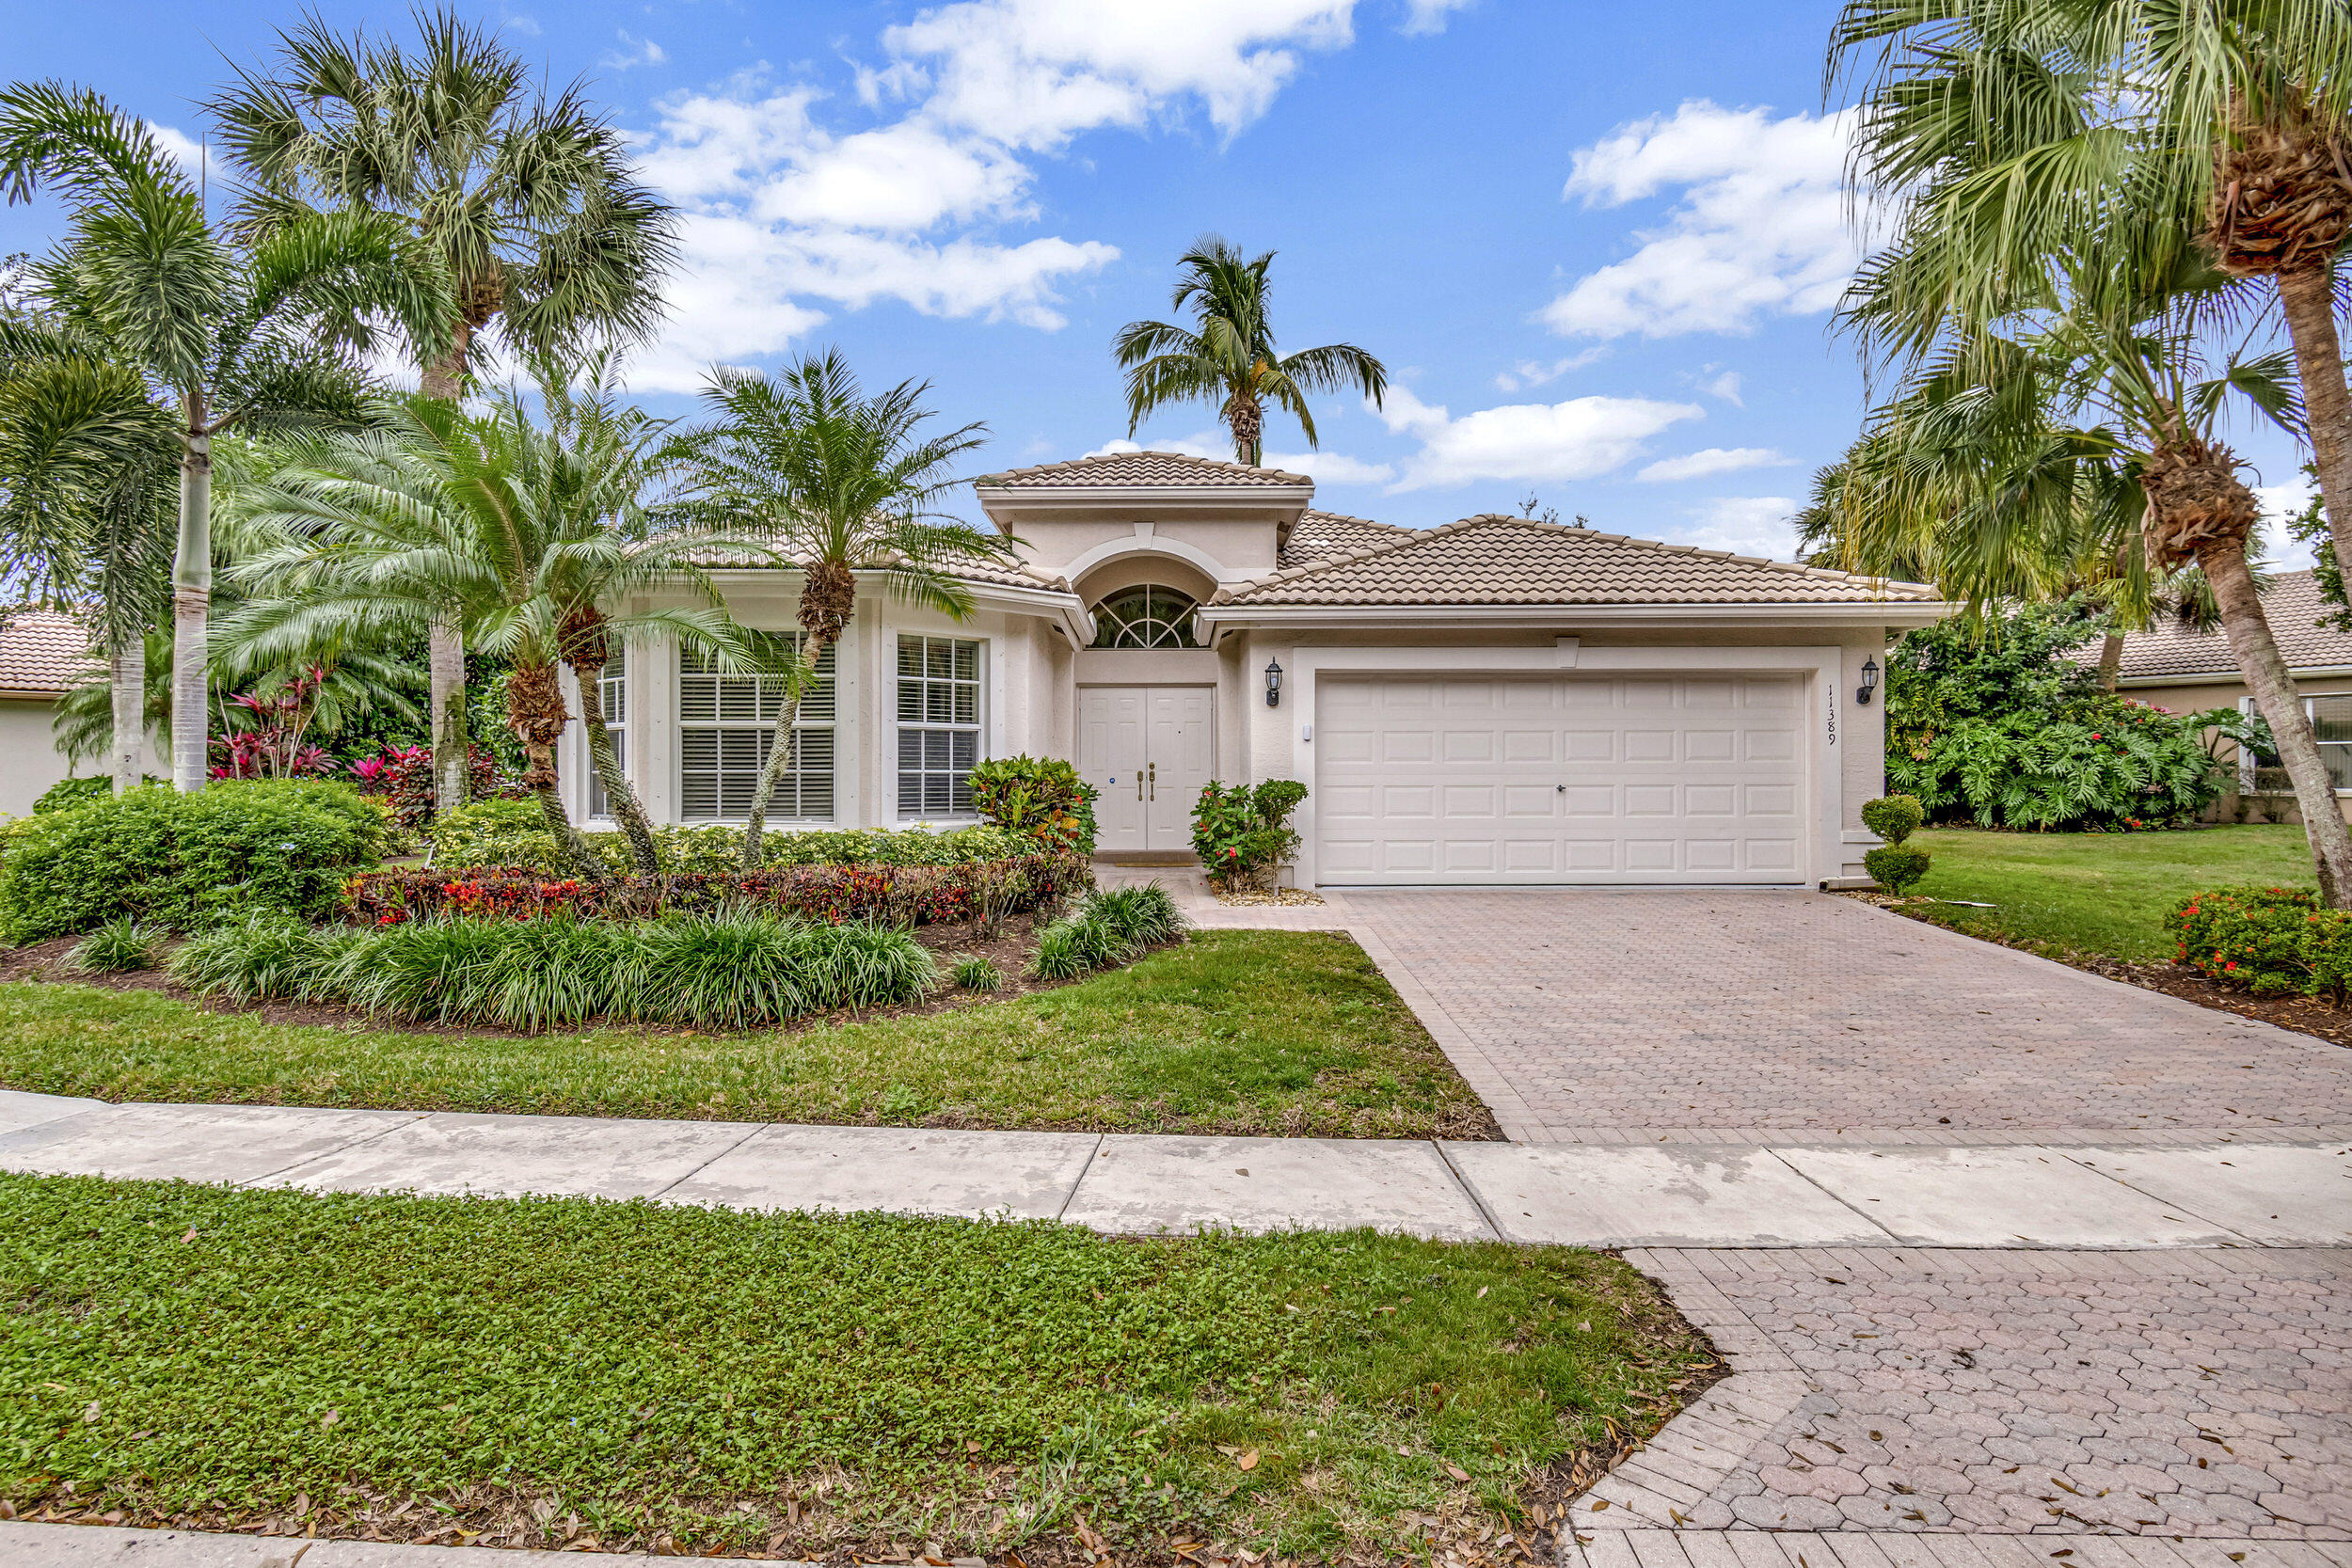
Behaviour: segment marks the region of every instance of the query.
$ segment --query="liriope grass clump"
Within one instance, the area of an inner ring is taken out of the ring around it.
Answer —
[[[993,992],[1003,989],[1004,979],[995,965],[984,955],[965,954],[957,958],[950,972],[953,984],[962,990],[983,992]]]
[[[1041,929],[1031,973],[1042,979],[1070,979],[1097,969],[1127,961],[1145,948],[1180,938],[1190,924],[1166,889],[1154,883],[1097,892],[1080,902],[1070,913]]]
[[[167,970],[173,981],[202,996],[243,1004],[290,1000],[343,1001],[346,979],[343,960],[353,942],[346,933],[315,929],[293,915],[267,911],[197,932],[173,954]]]
[[[147,969],[152,961],[154,947],[160,934],[156,927],[123,915],[102,926],[66,953],[62,967],[70,973],[88,974],[116,973]]]

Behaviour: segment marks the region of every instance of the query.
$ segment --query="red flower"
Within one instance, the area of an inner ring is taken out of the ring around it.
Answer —
[[[2096,741],[2102,738],[2101,733],[2093,732],[2090,738]]]

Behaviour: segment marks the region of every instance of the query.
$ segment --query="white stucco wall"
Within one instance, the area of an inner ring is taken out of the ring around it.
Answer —
[[[103,771],[103,758],[88,759],[76,768],[56,748],[53,727],[56,706],[47,699],[0,698],[0,817],[11,818],[29,815],[36,800],[52,785],[75,773],[87,777]],[[168,776],[168,766],[158,753],[151,736],[144,757],[142,772],[160,778]]]

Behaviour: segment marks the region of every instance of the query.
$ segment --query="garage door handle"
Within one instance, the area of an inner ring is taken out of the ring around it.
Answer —
[[[1557,793],[1565,793],[1565,784],[1556,784],[1555,789]]]

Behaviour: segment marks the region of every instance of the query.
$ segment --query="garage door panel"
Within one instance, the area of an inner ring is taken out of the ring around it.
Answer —
[[[1565,676],[1535,679],[1325,679],[1318,696],[1317,870],[1326,881],[1359,882],[1795,881],[1804,860],[1804,688],[1786,676]]]

